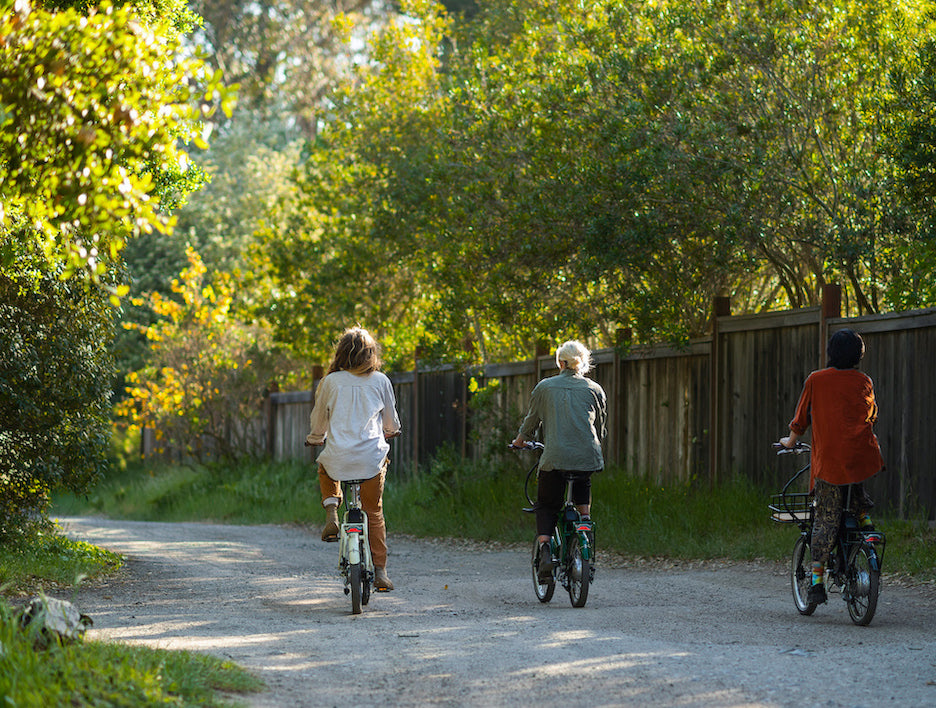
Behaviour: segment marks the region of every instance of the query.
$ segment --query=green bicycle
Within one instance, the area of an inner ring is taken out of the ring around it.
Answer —
[[[573,607],[580,608],[586,604],[590,585],[595,577],[595,549],[594,522],[589,518],[583,518],[572,501],[572,484],[576,477],[575,473],[565,472],[566,489],[565,500],[550,540],[552,572],[548,582],[541,582],[539,570],[539,545],[534,541],[531,566],[534,591],[540,602],[547,603],[552,599],[557,582],[566,589]],[[534,513],[536,505],[529,492],[530,482],[534,477],[538,466],[535,462],[527,475],[524,487],[525,496],[531,506],[523,509],[528,513]],[[538,442],[529,442],[523,447],[509,446],[513,449],[524,449],[539,452],[543,451],[544,445]]]

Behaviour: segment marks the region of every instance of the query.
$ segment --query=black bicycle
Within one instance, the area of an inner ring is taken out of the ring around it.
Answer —
[[[885,534],[880,531],[862,531],[856,516],[851,510],[850,486],[835,543],[826,571],[825,586],[830,589],[833,584],[840,589],[851,619],[856,625],[867,626],[874,617],[879,596],[881,568],[886,542]],[[779,494],[773,495],[769,507],[773,522],[798,525],[800,534],[793,548],[791,568],[791,585],[795,605],[800,614],[811,616],[818,604],[807,599],[812,580],[812,563],[811,544],[814,510],[814,499],[811,493],[790,491],[793,486],[810,468],[808,464],[796,472],[784,486]],[[773,443],[778,455],[791,453],[796,454],[809,453],[809,444],[799,442],[792,448],[786,448],[778,443]]]
[[[539,544],[534,542],[531,567],[534,590],[539,602],[546,603],[552,599],[557,582],[566,589],[573,607],[580,608],[586,604],[589,587],[595,576],[594,560],[595,556],[594,525],[590,518],[583,518],[572,501],[572,484],[576,477],[576,473],[565,473],[566,489],[565,500],[550,540],[552,571],[548,582],[541,582],[539,574]],[[534,463],[527,475],[524,486],[524,493],[530,506],[522,510],[534,514],[536,505],[529,492],[531,479],[535,479],[538,464]],[[511,449],[523,449],[541,452],[545,446],[538,442],[528,442],[523,448],[510,445]]]

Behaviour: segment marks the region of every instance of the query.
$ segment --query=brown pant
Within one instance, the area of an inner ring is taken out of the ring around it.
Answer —
[[[367,515],[369,544],[374,565],[378,567],[386,567],[387,551],[386,530],[382,504],[382,496],[386,471],[385,466],[376,476],[362,482],[360,486],[361,507]],[[342,497],[341,483],[329,477],[323,466],[319,465],[318,474],[322,500],[334,497],[341,501]]]
[[[850,510],[857,515],[869,511],[874,505],[861,483],[841,485],[834,485],[823,480],[816,480],[814,488],[815,501],[814,518],[811,543],[812,562],[820,562],[827,566],[836,541],[842,514],[848,495],[849,487],[851,487],[851,499]]]

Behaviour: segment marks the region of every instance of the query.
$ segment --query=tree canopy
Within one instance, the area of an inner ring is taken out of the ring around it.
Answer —
[[[311,356],[323,357],[323,343],[351,321],[366,322],[395,347],[478,361],[524,355],[538,340],[574,336],[609,346],[624,327],[639,341],[682,340],[705,332],[714,295],[729,295],[741,312],[816,304],[823,282],[840,281],[851,313],[876,312],[908,302],[897,283],[926,273],[933,262],[921,216],[899,187],[905,170],[885,149],[897,128],[896,77],[922,77],[916,54],[932,23],[931,4],[866,0],[817,5],[779,0],[733,3],[660,2],[556,3],[543,0],[493,0],[466,21],[454,22],[437,4],[416,0],[402,4],[404,15],[370,39],[368,57],[334,97],[333,116],[317,135],[282,227],[263,230],[258,264],[276,283],[271,311],[283,337]]]
[[[198,59],[182,53],[179,38],[193,20],[182,2],[143,2],[122,5],[56,2],[30,4],[28,0],[2,1],[0,20],[0,340],[3,352],[0,381],[0,537],[21,525],[24,518],[41,518],[51,489],[84,490],[104,468],[110,427],[110,399],[113,371],[113,317],[126,288],[119,258],[127,242],[141,235],[170,229],[171,219],[165,211],[201,182],[200,172],[189,161],[183,145],[201,142],[201,120],[217,103],[228,103],[229,95]]]

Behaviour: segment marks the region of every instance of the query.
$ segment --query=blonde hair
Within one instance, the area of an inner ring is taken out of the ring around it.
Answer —
[[[380,346],[367,330],[359,327],[354,327],[346,330],[337,343],[334,357],[330,365],[327,373],[344,370],[354,374],[366,374],[380,369],[382,365]]]
[[[556,352],[556,362],[558,367],[562,361],[566,363],[567,368],[578,374],[585,374],[591,369],[591,362],[590,351],[581,343],[575,340],[569,340],[560,345]]]

